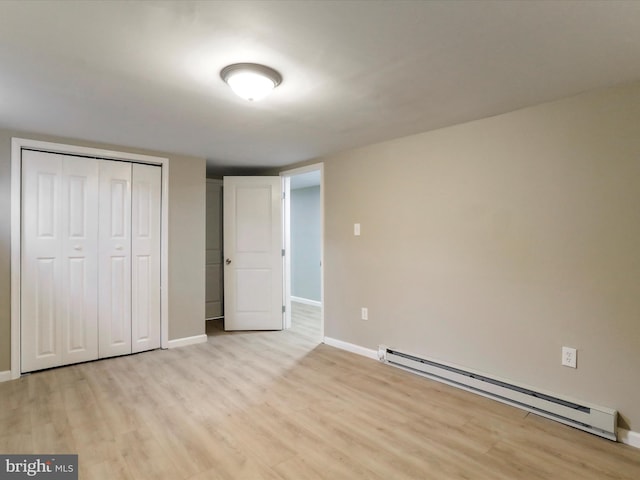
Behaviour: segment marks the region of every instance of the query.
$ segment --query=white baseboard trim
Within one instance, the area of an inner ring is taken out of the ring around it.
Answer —
[[[357,345],[329,337],[324,337],[324,343],[331,346],[373,359],[374,360],[378,360],[378,353],[376,350],[370,349]]]
[[[620,428],[618,430],[618,442],[637,448],[640,448],[640,432],[636,432]]]
[[[322,303],[319,301],[308,299],[301,297],[291,296],[291,301],[308,305],[320,307],[322,306]]]
[[[11,372],[10,370],[8,371],[0,371],[0,382],[4,382],[7,381],[12,380]]]
[[[168,345],[169,349],[181,347],[203,343],[207,343],[207,335],[205,334],[171,340],[169,340]]]

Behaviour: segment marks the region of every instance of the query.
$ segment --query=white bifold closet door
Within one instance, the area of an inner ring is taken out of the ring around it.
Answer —
[[[93,159],[33,151],[22,151],[22,242],[21,329],[22,371],[24,372],[157,348],[160,344],[160,167],[116,161]]]
[[[100,207],[99,222],[99,357],[102,358],[131,353],[131,176],[131,163],[104,160],[100,162],[100,174],[99,203]]]
[[[30,371],[94,359],[98,357],[98,255],[98,160],[30,151],[24,151],[23,155],[22,182],[22,277],[21,305],[22,371]]]
[[[160,311],[161,299],[160,295],[161,215],[161,168],[156,166],[133,164],[132,228],[132,283],[131,287],[132,309],[132,353],[160,348]]]

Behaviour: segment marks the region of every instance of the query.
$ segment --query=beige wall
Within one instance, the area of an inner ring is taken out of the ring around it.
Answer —
[[[432,357],[589,402],[619,409],[622,427],[640,430],[640,167],[640,83],[595,92],[478,121],[387,142],[325,158],[325,284],[325,335],[373,349],[381,344]],[[562,344],[578,348],[578,370],[560,366]],[[361,306],[369,307],[369,321],[359,320]],[[362,237],[353,237],[354,222],[362,223]]]
[[[204,301],[205,183],[206,164],[203,159],[90,142],[25,133],[0,130],[0,371],[10,370],[10,224],[11,138],[17,137],[160,156],[170,158],[169,180],[169,338],[174,339],[204,334]]]
[[[175,339],[204,334],[205,330],[205,248],[206,226],[206,160],[181,157],[170,157],[169,220],[170,225],[169,238],[170,252],[169,271],[170,287],[169,308],[170,315],[169,324],[169,339]]]

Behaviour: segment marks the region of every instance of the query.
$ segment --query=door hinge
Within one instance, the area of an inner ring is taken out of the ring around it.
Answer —
[[[282,193],[282,199],[285,199],[286,197],[286,193],[284,190]]]
[[[282,313],[285,313],[286,311],[286,307],[284,304],[282,307]]]
[[[281,253],[284,258],[285,254],[285,249],[282,249],[281,252]]]

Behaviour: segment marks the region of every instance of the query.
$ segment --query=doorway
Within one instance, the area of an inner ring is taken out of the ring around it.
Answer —
[[[310,332],[316,332],[321,341],[324,334],[323,284],[324,195],[323,188],[323,164],[312,165],[282,172],[284,200],[284,271],[285,328],[300,328]]]

